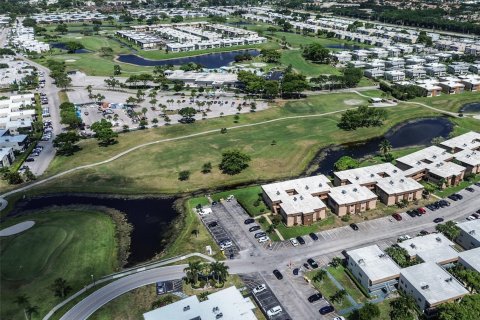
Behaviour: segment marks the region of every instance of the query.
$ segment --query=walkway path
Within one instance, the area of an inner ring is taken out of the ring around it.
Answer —
[[[14,235],[22,232],[26,230],[27,230],[35,225],[35,221],[26,221],[19,223],[1,230],[0,231],[0,237],[4,237]]]
[[[177,137],[158,140],[142,144],[139,145],[126,150],[106,160],[90,164],[79,166],[40,180],[34,182],[19,188],[10,191],[0,195],[0,199],[14,194],[32,189],[32,188],[54,180],[68,174],[84,169],[90,168],[109,163],[139,149],[149,146],[162,143],[176,141],[210,134],[214,133],[218,133],[220,129],[209,130],[201,132]],[[227,130],[232,130],[263,125],[269,123],[277,122],[286,120],[308,118],[322,117],[343,112],[352,108],[343,109],[319,114],[317,114],[283,117],[259,122],[228,127]]]
[[[216,260],[209,256],[199,253],[191,253],[175,258],[162,260],[154,263],[149,264],[143,267],[139,266],[121,272],[108,275],[100,279],[94,283],[88,285],[54,307],[50,311],[42,320],[47,320],[58,310],[68,303],[89,290],[91,288],[99,284],[123,277],[141,272],[145,272],[147,270],[153,270],[159,267],[174,263],[195,256],[203,258],[211,262],[215,262]]]
[[[284,241],[284,239],[281,233],[275,228],[274,230],[277,235],[281,241]],[[269,216],[266,214],[262,215],[264,216],[269,224],[272,224],[272,221],[271,221]]]

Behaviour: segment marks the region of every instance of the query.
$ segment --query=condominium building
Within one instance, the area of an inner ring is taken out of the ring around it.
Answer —
[[[476,272],[480,272],[480,247],[464,251],[459,253],[459,258],[458,263],[464,266],[465,268],[475,270]]]
[[[399,289],[408,295],[413,297],[418,307],[423,311],[428,313],[436,307],[443,303],[455,301],[460,299],[469,293],[459,282],[440,266],[433,262],[427,262],[402,269],[400,274]]]
[[[439,264],[445,264],[454,262],[458,260],[458,253],[454,248],[454,243],[440,233],[435,234],[431,234],[423,236],[418,236],[411,239],[400,242],[398,245],[406,250],[411,260],[420,258],[422,261],[429,262],[433,262]]]
[[[476,248],[480,247],[480,220],[471,220],[473,221],[468,221],[456,224],[460,230],[460,234],[456,240],[463,248],[468,249]]]
[[[35,119],[35,110],[28,107],[34,104],[34,94],[26,94],[24,95],[20,95],[12,96],[4,100],[0,100],[0,130],[7,130],[14,135],[19,134],[19,130],[24,129],[29,129],[32,127],[32,123]]]
[[[358,249],[350,250],[346,252],[347,260],[347,267],[364,288],[365,288],[370,292],[384,288],[393,288],[398,282],[400,275],[400,267],[386,254],[376,245],[372,245],[367,247],[363,247]]]
[[[15,154],[14,156],[13,148],[9,147],[0,147],[0,168],[4,167],[8,167],[12,164],[15,159]]]
[[[341,217],[348,214],[359,214],[368,210],[375,209],[376,205],[377,195],[372,192],[371,190],[364,186],[357,184],[350,184],[331,188],[331,189],[328,195],[328,203],[334,213]]]
[[[322,200],[326,198],[331,188],[329,179],[322,175],[315,176],[263,185],[262,192],[263,198],[266,203],[272,210],[273,214],[280,214],[283,218],[287,226],[291,226],[299,224],[309,225],[318,220],[323,220],[326,216],[326,206]]]

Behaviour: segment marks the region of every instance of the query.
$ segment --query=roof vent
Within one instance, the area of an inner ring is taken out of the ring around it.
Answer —
[[[392,186],[394,184],[393,180],[390,180],[389,184],[390,183]]]
[[[356,188],[354,188],[353,191],[356,192],[359,190]]]
[[[394,169],[393,172],[396,173],[397,173],[397,169]]]
[[[370,173],[370,177],[374,177],[374,176],[373,172],[371,175]]]
[[[300,200],[303,200],[304,199],[302,195],[300,196]]]
[[[419,165],[422,163],[419,161],[418,160],[416,164]]]
[[[342,194],[346,194],[348,192],[346,190],[342,190]]]
[[[279,195],[280,195],[280,191],[277,190],[276,194]]]
[[[406,181],[404,179],[400,179],[400,182],[403,183]]]
[[[446,279],[445,278],[445,282],[450,282],[454,280],[452,279],[454,278],[450,277]]]
[[[471,230],[468,232],[470,235],[474,235],[475,234],[475,230]]]
[[[359,180],[359,177],[357,176],[354,178],[357,180]]]
[[[416,245],[413,243],[411,243],[410,246],[412,248],[416,248]]]
[[[319,183],[319,187],[322,187],[322,183]]]
[[[305,188],[307,191],[309,189],[308,185],[306,185]]]
[[[212,311],[213,312],[218,312],[219,311],[219,307],[217,306],[213,308]]]
[[[467,145],[468,144],[464,143],[463,146],[466,147]]]
[[[183,310],[185,312],[189,310],[190,310],[190,306],[188,305],[184,307]]]
[[[295,201],[297,201],[297,198],[295,197],[292,199]]]
[[[364,264],[365,263],[364,259],[359,259],[358,262],[360,264]]]
[[[219,319],[223,317],[223,313],[220,313],[216,315],[216,319]]]
[[[442,240],[440,237],[436,237],[436,240],[437,242],[441,242]]]
[[[438,157],[435,155],[433,155],[432,158],[435,159]]]
[[[425,290],[428,289],[429,289],[429,285],[424,285],[420,287],[422,288],[421,289]]]

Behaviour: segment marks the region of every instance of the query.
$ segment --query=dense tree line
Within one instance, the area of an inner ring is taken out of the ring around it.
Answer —
[[[406,85],[394,84],[390,85],[382,80],[380,83],[380,88],[381,90],[390,94],[395,98],[401,100],[408,100],[413,98],[426,96],[427,92],[422,88],[415,85]]]
[[[64,102],[59,106],[60,110],[61,123],[67,125],[71,129],[75,129],[80,127],[82,123],[81,119],[77,116],[76,109],[74,104],[69,102]]]
[[[322,90],[327,89],[329,90],[345,88],[351,88],[356,87],[362,78],[363,77],[363,73],[362,69],[352,67],[348,67],[343,70],[343,75],[320,75],[316,77],[309,79],[313,89]]]
[[[368,127],[377,127],[383,125],[383,121],[387,119],[387,110],[380,108],[376,108],[364,106],[361,106],[356,109],[347,110],[342,114],[340,122],[338,123],[338,127],[344,130],[356,130],[357,128]]]

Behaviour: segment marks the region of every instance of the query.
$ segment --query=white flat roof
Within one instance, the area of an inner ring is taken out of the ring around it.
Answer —
[[[434,262],[427,262],[424,263],[405,268],[401,270],[401,277],[407,280],[424,298],[430,305],[433,305],[468,294],[468,292],[458,281],[442,268]]]
[[[480,165],[480,150],[472,150],[466,149],[459,152],[455,153],[455,159],[462,162],[472,166],[475,166]]]
[[[400,267],[386,254],[376,245],[372,245],[370,246],[348,251],[346,252],[349,257],[355,261],[358,266],[362,269],[371,281],[373,282],[394,276],[399,276],[400,272]]]
[[[450,153],[444,149],[437,146],[432,146],[425,148],[402,157],[401,157],[396,160],[408,165],[412,167],[417,167],[426,165],[431,163],[448,159],[453,158],[453,154]]]
[[[264,185],[261,187],[272,202],[281,202],[281,206],[287,215],[290,214],[309,213],[327,206],[317,197],[313,195],[328,192],[331,188],[329,179],[323,175],[316,175],[318,176],[307,177]],[[294,193],[291,195],[288,193]]]
[[[480,147],[480,133],[472,131],[469,132],[461,135],[445,141],[440,144],[442,145],[450,148],[469,149],[475,149]]]
[[[418,190],[423,189],[423,185],[411,178],[402,176],[395,176],[393,177],[383,178],[378,181],[377,186],[379,188],[389,195],[397,194],[401,194]]]
[[[480,241],[480,220],[476,220],[468,221],[460,223],[457,224],[458,227],[466,233],[468,233],[470,236],[478,241]]]
[[[244,298],[236,288],[233,286],[226,289],[210,294],[207,300],[200,302],[196,296],[193,296],[143,314],[144,320],[164,320],[168,319],[183,320],[191,320],[195,319],[208,320],[228,319],[229,320],[255,320],[257,319],[252,310],[256,308],[250,298]],[[216,318],[220,312],[224,316],[220,318]]]
[[[438,233],[439,234],[431,234],[423,236],[418,236],[414,238],[398,243],[398,245],[406,250],[411,257],[417,256],[426,262],[432,261],[436,263],[440,263],[458,258],[458,252],[453,249],[454,244],[442,234]]]
[[[329,197],[335,201],[339,205],[351,204],[361,202],[377,199],[377,195],[371,191],[371,190],[364,186],[360,186],[359,184],[350,184],[347,185],[335,187],[330,190]]]
[[[390,163],[381,164],[358,168],[336,172],[333,174],[343,181],[345,180],[350,183],[365,184],[370,183],[374,183],[381,179],[386,174],[391,177],[391,176],[402,175],[402,170]]]
[[[462,264],[466,265],[466,267],[470,267],[478,272],[480,272],[480,247],[476,248],[465,251],[459,253],[459,262]]]

